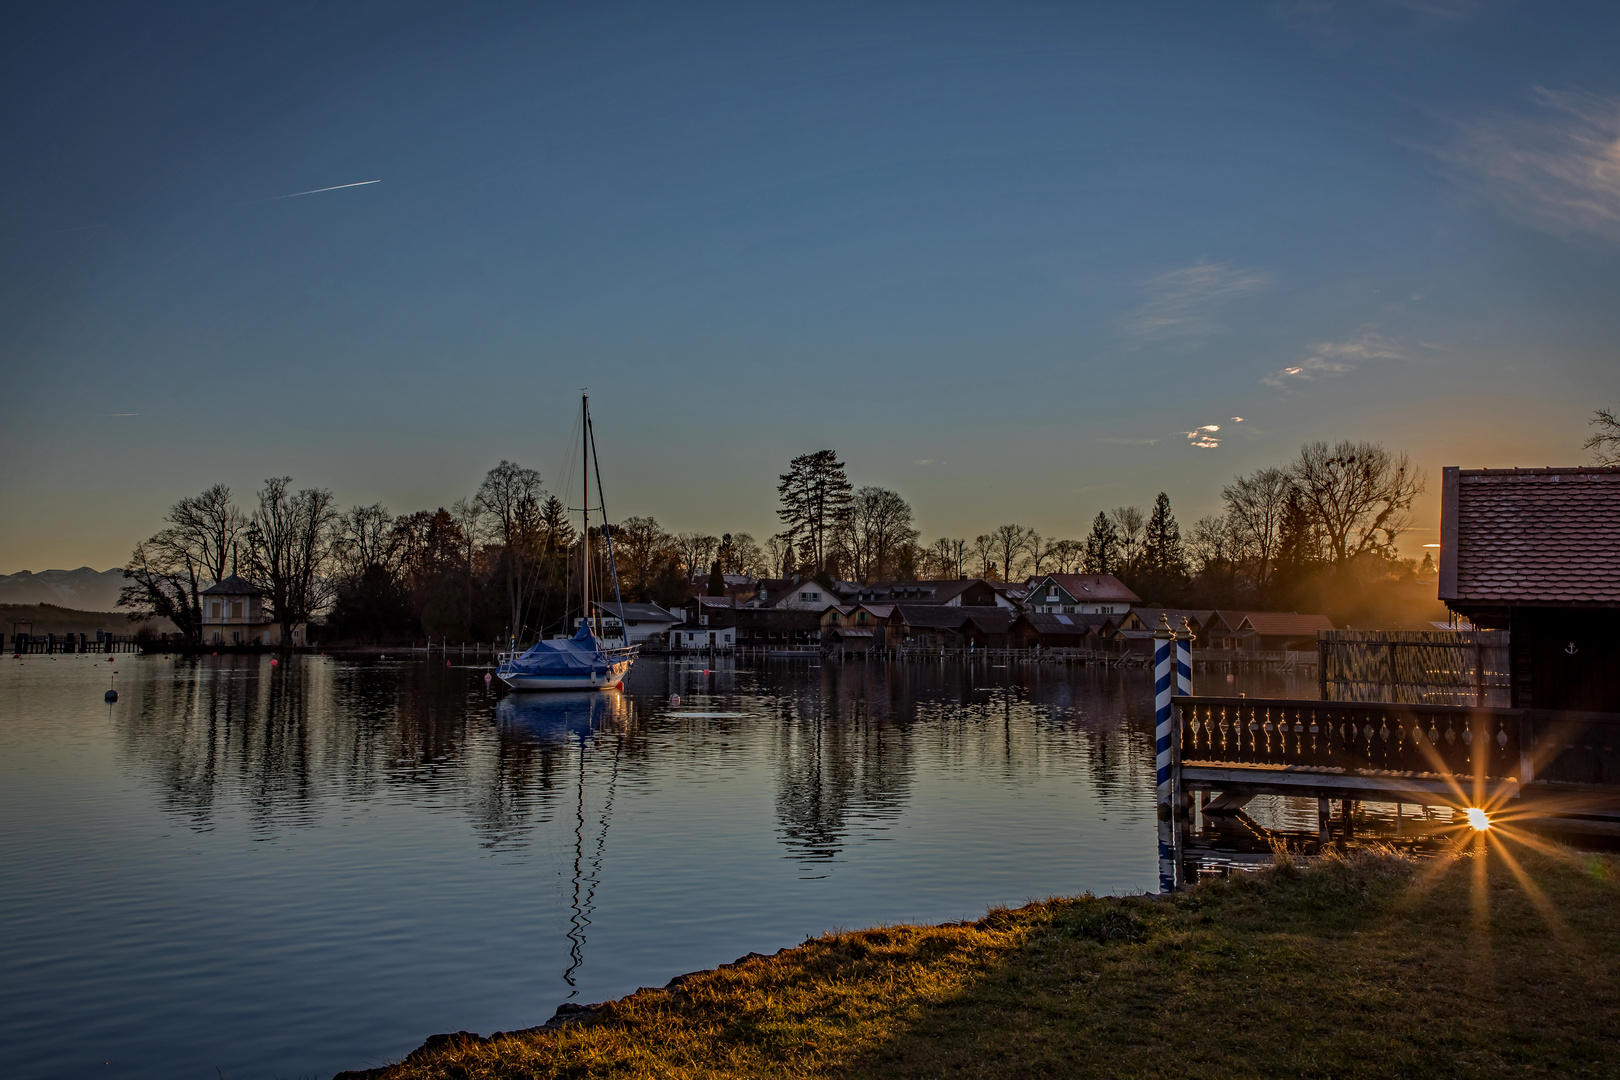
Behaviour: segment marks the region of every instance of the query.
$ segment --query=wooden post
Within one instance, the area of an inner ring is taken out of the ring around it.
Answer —
[[[1331,838],[1331,819],[1332,813],[1330,800],[1321,796],[1318,800],[1319,840],[1323,843],[1329,842]]]

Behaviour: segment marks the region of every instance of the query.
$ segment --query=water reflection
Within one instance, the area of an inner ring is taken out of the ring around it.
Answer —
[[[0,967],[33,974],[0,992],[0,1035],[55,1062],[92,1036],[148,1064],[125,1075],[304,1075],[405,1053],[430,1031],[538,1024],[565,995],[595,1000],[842,925],[960,918],[1037,894],[1147,890],[1154,884],[1152,703],[1144,673],[952,664],[733,664],[647,657],[635,666],[624,693],[501,696],[484,682],[485,669],[412,662],[222,656],[141,659],[120,665],[124,701],[109,710],[87,665],[82,689],[63,681],[77,668],[17,667],[0,686],[0,773],[14,792],[0,854],[16,872],[0,882],[0,904],[27,930],[0,944]],[[58,787],[31,783],[29,768],[71,746],[89,763]],[[207,1045],[218,1058],[177,1070],[175,1054]],[[103,815],[96,829],[73,829],[86,806]],[[98,1002],[90,1029],[78,1023],[87,994]],[[105,848],[116,813],[120,851]],[[10,883],[51,881],[29,893]]]

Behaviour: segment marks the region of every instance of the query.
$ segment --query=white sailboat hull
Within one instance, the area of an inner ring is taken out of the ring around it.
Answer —
[[[520,691],[549,691],[607,690],[616,688],[634,660],[628,659],[612,664],[603,674],[573,675],[554,675],[528,674],[512,671],[497,670],[497,677],[509,688]]]

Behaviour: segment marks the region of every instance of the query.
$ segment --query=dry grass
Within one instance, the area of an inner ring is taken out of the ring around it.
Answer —
[[[991,912],[976,924],[886,928],[822,937],[802,946],[690,978],[673,990],[646,990],[603,1007],[590,1025],[441,1047],[381,1073],[390,1080],[556,1077],[1165,1077],[1620,1076],[1620,921],[1616,919],[1617,863],[1609,857],[1518,854],[1530,891],[1497,854],[1420,864],[1371,851],[1305,868],[1287,863],[1265,874],[1213,883],[1171,898],[1071,899]]]

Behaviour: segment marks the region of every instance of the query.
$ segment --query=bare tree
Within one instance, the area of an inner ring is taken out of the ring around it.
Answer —
[[[490,517],[503,548],[501,559],[513,633],[519,633],[525,622],[526,598],[547,565],[543,557],[544,542],[550,538],[542,523],[542,501],[545,495],[539,472],[504,459],[487,473],[476,494],[476,503]]]
[[[1241,551],[1231,553],[1235,559],[1241,555],[1250,568],[1248,574],[1256,591],[1263,596],[1270,585],[1284,517],[1287,510],[1291,482],[1285,470],[1273,467],[1258,470],[1249,476],[1240,476],[1222,489],[1222,498],[1225,504],[1233,538]]]
[[[730,543],[722,563],[722,571],[729,573],[749,575],[758,575],[764,556],[759,545],[749,533],[738,533],[731,536]]]
[[[688,578],[701,574],[707,570],[720,544],[720,539],[712,535],[693,532],[681,532],[674,537],[674,543],[684,566],[684,572]]]
[[[855,494],[849,516],[848,541],[853,576],[862,581],[882,580],[892,575],[901,547],[915,541],[919,533],[912,525],[912,509],[903,498],[891,490],[869,485],[861,487]]]
[[[167,517],[175,534],[174,541],[193,553],[201,572],[213,581],[221,580],[226,576],[239,540],[248,523],[247,518],[233,503],[229,487],[217,484],[198,495],[182,499],[171,508]]]
[[[654,580],[661,568],[676,555],[673,538],[650,516],[629,517],[622,523],[613,527],[611,532],[616,562],[621,579],[630,595],[650,599]]]
[[[334,552],[342,576],[355,579],[369,567],[379,566],[392,570],[396,569],[399,539],[393,527],[395,518],[380,502],[367,506],[353,507],[339,517]]]
[[[125,578],[133,583],[122,588],[118,604],[135,609],[134,619],[156,614],[169,618],[189,636],[200,637],[200,590],[211,582],[222,580],[235,560],[238,544],[248,521],[232,500],[228,486],[217,484],[198,495],[184,498],[172,505],[165,518],[169,526],[138,546],[125,570]],[[173,590],[183,584],[184,595],[177,598]]]
[[[1620,419],[1613,408],[1601,408],[1595,411],[1589,423],[1597,430],[1583,444],[1583,448],[1590,450],[1595,462],[1600,465],[1620,465]]]
[[[157,617],[169,618],[189,641],[199,641],[201,636],[201,616],[196,567],[185,559],[182,548],[163,541],[160,535],[138,544],[122,571],[126,583],[120,590],[117,606],[131,609],[130,619],[136,621]]]
[[[1108,519],[1114,525],[1119,565],[1116,570],[1127,575],[1134,574],[1145,536],[1146,516],[1138,506],[1120,506],[1108,512]]]
[[[768,561],[770,574],[777,576],[785,576],[789,571],[789,563],[794,551],[791,536],[786,531],[771,535],[767,540],[765,546],[765,556]]]
[[[1078,572],[1085,556],[1085,543],[1070,539],[1063,539],[1048,543],[1046,550],[1046,556],[1051,565],[1049,572],[1066,573]],[[1038,576],[1042,571],[1038,563],[1034,571]]]
[[[328,575],[331,554],[336,538],[337,515],[330,490],[310,488],[291,493],[291,477],[269,478],[258,494],[259,503],[247,529],[253,583],[261,590],[271,617],[280,625],[282,645],[291,645],[294,628],[321,610],[332,595],[333,582]]]
[[[1033,530],[1017,524],[1005,524],[997,527],[991,535],[993,559],[999,564],[1002,580],[1010,582],[1014,579],[1013,574],[1024,566]]]
[[[1331,561],[1338,566],[1365,552],[1390,553],[1399,534],[1410,526],[1410,508],[1415,497],[1424,491],[1427,483],[1421,471],[1413,467],[1405,453],[1393,453],[1377,443],[1342,441],[1332,446],[1321,441],[1305,444],[1288,474],[1307,513],[1322,532]]]
[[[996,537],[992,534],[981,534],[973,540],[972,552],[979,569],[979,576],[985,578],[996,578]]]

